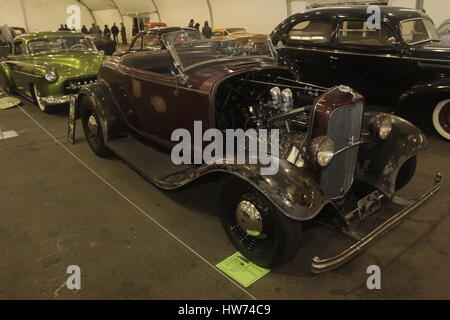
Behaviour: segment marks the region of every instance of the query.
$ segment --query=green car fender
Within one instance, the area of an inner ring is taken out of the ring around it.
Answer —
[[[4,62],[0,62],[0,88],[8,93],[12,91],[13,91],[14,85],[13,77],[12,76],[12,72],[8,65]]]

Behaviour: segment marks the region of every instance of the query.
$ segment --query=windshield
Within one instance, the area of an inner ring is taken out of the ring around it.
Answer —
[[[200,32],[196,30],[180,30],[178,31],[174,31],[166,33],[162,35],[162,38],[165,43],[175,44],[180,42],[193,41],[203,40],[206,39],[201,32]]]
[[[258,37],[248,37],[236,39],[226,39],[220,40],[206,39],[197,41],[175,42],[168,43],[168,47],[175,61],[185,70],[195,65],[203,64],[211,61],[253,56],[268,56],[275,57],[275,52],[268,38],[263,36]]]
[[[31,54],[39,54],[48,52],[63,51],[73,50],[76,51],[93,51],[97,50],[94,44],[90,39],[86,37],[68,36],[58,37],[41,38],[29,41],[28,44],[28,49]]]
[[[233,29],[228,29],[228,32],[231,34],[245,34],[247,33],[246,29],[240,28],[231,28]]]
[[[439,29],[439,35],[446,35],[450,34],[450,23],[442,25]]]
[[[411,45],[424,42],[433,41],[439,41],[440,39],[438,33],[434,24],[431,20],[425,19],[416,19],[412,20],[408,20],[401,22],[401,30],[403,37],[407,43],[407,44]]]

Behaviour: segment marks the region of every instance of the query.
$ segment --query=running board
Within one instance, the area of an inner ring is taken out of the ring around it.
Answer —
[[[122,160],[127,163],[148,180],[161,188],[168,190],[175,189],[184,185],[189,182],[187,178],[191,176],[194,171],[194,167],[187,165],[177,165],[173,164],[170,154],[160,151],[153,147],[145,144],[131,137],[109,141],[107,147]]]

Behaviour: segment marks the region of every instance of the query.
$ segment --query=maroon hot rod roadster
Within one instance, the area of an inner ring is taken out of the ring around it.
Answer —
[[[348,261],[383,233],[394,226],[418,206],[438,191],[442,182],[441,176],[437,174],[433,185],[420,199],[408,200],[397,197],[396,192],[410,181],[415,172],[417,155],[428,150],[427,138],[412,124],[394,115],[364,112],[364,98],[352,89],[342,86],[329,88],[314,87],[321,95],[315,100],[305,93],[313,85],[298,82],[290,71],[276,64],[276,53],[269,40],[266,48],[239,45],[233,40],[206,40],[168,44],[168,50],[132,54],[107,60],[100,69],[97,82],[82,89],[77,102],[87,140],[93,151],[100,156],[107,156],[111,150],[160,188],[171,190],[179,188],[203,176],[214,173],[220,184],[221,219],[227,235],[239,251],[251,261],[261,266],[272,267],[287,262],[295,256],[301,243],[302,223],[325,215],[336,229],[348,235],[355,235],[353,228],[360,224],[352,222],[368,219],[386,202],[400,203],[405,206],[370,232],[360,237],[353,246],[329,259],[314,258],[311,271],[318,273],[333,269]],[[171,138],[173,131],[182,128],[194,133],[194,121],[201,121],[204,129],[215,128],[223,132],[229,129],[267,129],[279,131],[279,170],[273,175],[261,175],[261,164],[231,164],[225,160],[212,163],[174,165],[169,150],[175,145]]]

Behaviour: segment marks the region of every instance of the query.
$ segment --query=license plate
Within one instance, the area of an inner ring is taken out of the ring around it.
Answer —
[[[361,220],[366,218],[372,214],[376,211],[381,208],[381,199],[383,198],[383,194],[378,191],[376,191],[359,200],[357,203],[358,208],[357,209],[359,216]]]

